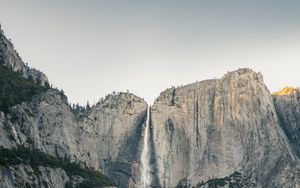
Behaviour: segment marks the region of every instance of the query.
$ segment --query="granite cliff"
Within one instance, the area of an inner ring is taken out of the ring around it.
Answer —
[[[284,130],[285,134],[286,134],[291,146],[295,152],[299,159],[300,155],[300,93],[299,89],[294,89],[292,93],[283,94],[279,95],[274,95],[273,97],[275,106],[278,116],[281,128]]]
[[[150,172],[148,171],[151,182],[148,187],[270,187],[299,187],[300,183],[299,159],[300,153],[299,141],[300,133],[300,96],[298,90],[284,92],[284,95],[271,95],[264,83],[262,75],[249,69],[240,69],[226,74],[222,78],[198,82],[180,87],[173,87],[162,92],[147,113],[148,104],[141,98],[130,93],[121,92],[108,95],[91,108],[78,113],[70,106],[67,98],[62,91],[47,87],[32,93],[25,100],[12,103],[8,110],[0,112],[0,187],[95,187],[112,186],[137,188],[142,187],[141,166],[141,156],[144,144],[145,128],[149,128],[149,143]],[[42,73],[28,67],[18,55],[13,46],[0,29],[0,66],[5,66],[19,75],[39,86],[49,85],[47,77]],[[0,84],[1,95],[9,95],[10,90]],[[22,83],[18,77],[17,83]]]
[[[151,116],[151,121],[153,136],[153,145],[155,163],[154,172],[157,176],[157,185],[164,187],[187,186],[195,186],[200,182],[218,178],[223,178],[232,174],[239,172],[255,183],[255,187],[293,187],[299,185],[296,163],[298,162],[291,149],[286,136],[280,127],[272,96],[263,82],[262,75],[249,69],[241,69],[227,74],[220,79],[208,80],[176,88],[172,88],[162,92],[152,107]],[[294,120],[299,120],[296,116]]]
[[[1,101],[3,111],[0,110],[0,148],[13,150],[21,146],[31,150],[37,150],[49,155],[56,157],[55,161],[62,159],[68,164],[74,163],[84,170],[84,168],[93,170],[93,172],[88,171],[93,177],[97,175],[92,173],[100,172],[108,176],[121,187],[136,187],[140,183],[139,166],[140,140],[148,106],[144,100],[130,93],[119,93],[108,95],[89,110],[79,113],[72,109],[66,97],[62,91],[44,86],[49,84],[47,77],[41,72],[34,69],[30,69],[21,59],[10,41],[6,38],[1,29],[0,36],[0,62],[1,70],[4,76],[0,76],[1,81],[0,92],[3,100],[9,100],[13,102]],[[7,162],[1,163],[1,170],[0,187],[63,187],[67,185],[78,186],[88,178],[72,174],[59,163],[51,166],[53,161],[47,161],[38,165],[34,171],[29,159],[19,161],[16,165],[14,158],[20,158],[18,149],[12,154],[5,150],[1,150],[0,155]],[[29,88],[20,87],[24,82]],[[10,109],[3,108],[10,104]],[[11,86],[22,88],[17,90]],[[25,93],[25,98],[19,97]],[[11,155],[15,156],[10,159]]]
[[[46,85],[49,84],[47,76],[43,73],[42,72],[30,67],[26,64],[23,61],[15,49],[13,44],[10,39],[7,39],[0,25],[0,64],[4,65],[7,67],[11,68],[13,71],[18,72],[23,75],[23,77],[30,79],[37,83],[42,85]]]
[[[34,148],[56,157],[61,158],[67,158],[73,161],[81,162],[87,167],[98,170],[112,178],[121,187],[128,187],[135,186],[139,180],[139,175],[134,173],[133,168],[139,169],[139,163],[138,152],[140,136],[147,108],[146,104],[142,99],[127,93],[121,93],[114,95],[110,95],[103,101],[84,114],[76,116],[68,104],[67,99],[60,91],[52,89],[46,92],[34,97],[32,101],[23,103],[12,108],[9,114],[5,114],[1,113],[0,124],[0,128],[1,132],[0,141],[1,146],[5,148],[14,148],[20,145],[30,148]],[[65,174],[60,174],[62,178]],[[11,181],[15,181],[14,176]]]

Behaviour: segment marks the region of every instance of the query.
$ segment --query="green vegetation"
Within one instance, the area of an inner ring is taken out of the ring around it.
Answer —
[[[20,74],[15,72],[9,68],[5,67],[5,66],[0,64],[0,111],[7,113],[9,110],[9,108],[22,102],[31,100],[33,96],[45,91],[49,89],[49,86],[43,86],[34,82],[32,79],[27,79],[23,78]]]
[[[219,187],[222,187],[226,185],[226,180],[223,178],[218,178],[216,179],[212,179],[207,182],[208,186],[209,187],[214,188],[217,187],[215,188]]]
[[[90,188],[97,187],[114,186],[115,184],[104,175],[97,171],[86,167],[85,168],[81,165],[77,163],[71,161],[67,158],[64,159],[52,156],[41,151],[35,149],[31,150],[23,146],[19,146],[13,149],[8,149],[0,148],[0,166],[7,167],[13,165],[23,164],[30,165],[34,171],[34,174],[37,175],[39,174],[38,166],[48,166],[54,168],[60,168],[65,170],[69,177],[75,176],[79,176],[86,180],[82,181],[78,186],[83,188],[88,187]],[[70,182],[66,184],[66,187],[72,187]]]
[[[200,183],[195,187],[199,188],[204,187],[214,188],[223,187],[227,184],[229,188],[240,188],[245,187],[249,188],[256,187],[256,186],[255,182],[250,178],[252,177],[244,176],[239,172],[235,172],[229,176],[222,178],[211,179],[204,183]]]
[[[256,187],[256,184],[254,180],[249,176],[245,176],[243,175],[239,172],[235,172],[229,176],[227,176],[223,178],[219,178],[211,179],[206,182],[202,182],[197,184],[195,187],[193,185],[193,188],[218,188],[224,187],[235,188],[252,188]],[[183,179],[176,187],[177,188],[187,188],[192,186],[189,184],[187,179]]]

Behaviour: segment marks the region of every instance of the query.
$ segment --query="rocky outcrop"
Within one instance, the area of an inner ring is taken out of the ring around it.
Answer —
[[[228,73],[220,79],[203,81],[177,88],[172,88],[162,92],[152,107],[151,114],[151,122],[155,155],[156,164],[155,168],[159,184],[155,186],[172,187],[182,183],[190,185],[195,185],[200,182],[216,178],[223,178],[237,171],[256,180],[258,187],[282,187],[286,182],[278,176],[295,177],[295,181],[289,182],[293,187],[298,184],[296,169],[292,170],[296,161],[292,153],[285,135],[279,125],[272,97],[263,82],[262,75],[249,69],[240,69],[240,70]]]
[[[31,102],[23,103],[12,108],[10,113],[5,115],[1,112],[0,127],[1,139],[0,146],[7,148],[15,147],[18,145],[24,145],[25,147],[38,149],[49,154],[62,158],[69,158],[73,161],[81,162],[94,169],[99,170],[113,179],[121,187],[134,187],[139,181],[139,146],[142,128],[146,116],[147,104],[140,98],[128,93],[121,93],[107,96],[105,100],[94,107],[83,115],[79,116],[74,115],[69,105],[66,97],[59,91],[53,89],[35,97]]]
[[[2,30],[0,24],[0,64],[2,64],[10,68],[14,71],[20,73],[23,77],[34,80],[37,83],[43,85],[49,84],[47,76],[43,73],[35,69],[30,68],[26,65],[25,64],[17,52],[14,48],[14,46],[11,41],[7,39]]]
[[[47,91],[33,97],[31,101],[22,103],[11,108],[9,112],[4,113],[0,111],[0,147],[13,149],[21,145],[33,149],[37,149],[51,155],[59,158],[66,159],[83,164],[92,169],[98,170],[111,178],[121,187],[137,187],[140,181],[139,165],[140,141],[143,126],[146,117],[147,105],[144,100],[130,93],[121,93],[109,95],[95,106],[84,113],[77,113],[70,107],[66,96],[60,91],[53,89]],[[11,41],[7,39],[0,27],[0,63],[19,73],[24,77],[28,79],[32,79],[35,83],[43,85],[48,84],[47,77],[42,73],[25,65],[21,58],[16,51]],[[31,186],[36,183],[30,180],[25,174],[21,174],[19,180],[12,175],[18,173],[17,167],[22,172],[29,167],[20,164],[19,167],[15,166],[6,170],[0,169],[1,173],[5,173],[3,181],[6,182],[4,187],[9,187],[10,183],[16,183],[21,186],[21,183],[29,182]],[[58,171],[49,170],[48,176],[59,176],[65,180],[59,182],[56,187],[63,187],[66,181],[64,170]],[[54,182],[46,177],[40,181],[50,182]],[[48,173],[41,170],[42,175]]]
[[[273,96],[288,95],[294,94],[299,90],[297,88],[291,87],[284,87],[282,90],[272,93]]]
[[[66,173],[66,172],[59,168],[41,167],[43,166],[39,167],[40,176],[39,174],[39,177],[29,165],[17,165],[7,168],[2,168],[0,171],[0,187],[4,188],[17,187],[39,187],[43,188],[52,187],[61,187],[61,188],[65,187],[65,184],[70,181],[70,179]]]
[[[295,89],[294,92],[285,94],[283,95],[275,95],[273,96],[274,102],[278,116],[280,123],[280,125],[284,131],[294,151],[298,157],[299,159],[300,155],[300,91]]]

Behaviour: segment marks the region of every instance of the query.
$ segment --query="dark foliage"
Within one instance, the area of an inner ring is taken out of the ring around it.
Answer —
[[[9,110],[9,108],[22,102],[31,100],[33,96],[45,91],[50,88],[48,87],[50,86],[43,86],[36,83],[31,79],[26,79],[24,78],[19,74],[6,67],[5,66],[0,64],[0,111],[2,111],[6,114]]]
[[[243,175],[239,172],[235,172],[229,176],[227,176],[223,178],[219,178],[211,179],[206,182],[202,182],[197,184],[195,187],[196,188],[208,187],[209,188],[219,188],[223,187],[236,188],[245,188],[243,187],[252,188],[257,187],[255,181],[249,176],[245,176]],[[187,179],[183,179],[176,187],[177,188],[186,188],[191,187],[190,183],[189,185]]]
[[[228,188],[240,188],[245,187],[249,188],[256,187],[256,184],[250,177],[244,176],[239,172],[235,172],[229,176],[222,178],[211,179],[204,183],[199,183],[197,186],[197,188],[203,187],[206,186],[210,188],[214,188],[223,187],[227,185],[230,187]]]
[[[13,149],[8,149],[0,148],[0,166],[9,167],[7,166],[22,164],[30,165],[34,171],[35,175],[39,173],[38,166],[48,166],[54,168],[60,168],[65,170],[70,177],[75,176],[80,176],[85,180],[78,187],[91,187],[89,188],[97,187],[114,186],[115,184],[104,175],[97,171],[86,167],[82,167],[79,163],[72,162],[67,158],[63,159],[56,157],[35,149],[31,150],[23,146],[19,146]],[[71,183],[67,183],[65,187],[72,187]]]

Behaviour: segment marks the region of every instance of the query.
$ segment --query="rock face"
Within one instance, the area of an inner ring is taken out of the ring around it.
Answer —
[[[298,89],[291,87],[284,87],[282,90],[272,93],[273,97],[274,96],[289,95],[294,94],[299,91],[298,90]]]
[[[299,157],[300,153],[299,141],[300,135],[300,95],[298,90],[283,89],[284,95],[272,96],[263,82],[262,75],[249,69],[241,69],[227,74],[220,79],[208,80],[164,91],[155,101],[150,112],[150,135],[151,187],[209,187],[213,186],[228,187],[299,187],[300,183]],[[147,105],[144,100],[130,93],[121,93],[109,95],[95,106],[83,113],[77,113],[70,107],[66,96],[61,91],[50,89],[45,92],[34,96],[32,100],[12,107],[7,114],[0,112],[0,149],[6,148],[11,150],[20,146],[32,149],[37,149],[58,158],[66,158],[101,172],[114,180],[119,187],[141,188],[140,160],[143,143],[143,133],[147,117]],[[83,180],[79,177],[70,177],[67,172],[61,168],[52,168],[48,166],[38,166],[38,176],[28,164],[19,164],[6,167],[0,166],[0,187],[10,188],[17,187],[65,187],[70,180],[75,185]],[[23,75],[24,78],[32,79],[38,84],[48,84],[47,78],[44,74],[25,65],[15,50],[12,43],[4,36],[0,27],[0,63]]]
[[[54,90],[50,90],[42,95],[36,96],[30,103],[23,103],[12,108],[11,113],[7,115],[1,114],[0,125],[1,140],[0,145],[5,148],[11,148],[17,145],[23,145],[30,148],[36,148],[54,156],[67,157],[74,161],[80,161],[92,168],[97,169],[115,180],[120,187],[134,187],[139,181],[139,143],[141,136],[142,126],[146,116],[147,104],[140,98],[128,93],[121,93],[114,95],[110,95],[101,103],[100,103],[85,114],[80,116],[75,116],[68,104],[67,99],[60,91]]]
[[[203,81],[177,88],[172,88],[162,92],[151,108],[150,125],[151,129],[150,133],[152,187],[161,187],[192,186],[207,187],[216,178],[222,178],[226,180],[224,186],[228,187],[232,180],[225,177],[235,177],[235,174],[240,173],[245,186],[260,187],[295,187],[300,184],[298,156],[293,154],[299,149],[295,139],[287,139],[286,135],[280,126],[287,127],[288,133],[295,134],[294,130],[299,119],[298,115],[299,100],[297,95],[279,99],[275,98],[276,110],[274,106],[273,99],[263,82],[262,76],[248,69],[242,69],[227,74],[220,79]],[[7,115],[0,112],[0,146],[6,148],[13,148],[20,145],[41,150],[49,154],[62,158],[66,157],[74,161],[79,161],[94,169],[98,170],[109,176],[121,187],[141,187],[140,166],[143,127],[146,121],[147,105],[144,100],[130,93],[120,93],[107,96],[105,100],[101,102],[83,114],[76,115],[69,106],[66,96],[61,92],[51,88],[46,92],[36,96],[32,100],[13,107]],[[20,165],[5,169],[1,169],[2,177],[0,184],[4,187],[12,187],[17,185],[36,184],[35,176],[30,173],[30,166]],[[70,178],[63,169],[55,169],[41,166],[42,181],[48,186],[63,187]]]
[[[10,68],[14,71],[21,73],[23,77],[31,79],[38,83],[42,85],[49,84],[48,79],[45,74],[35,69],[32,69],[27,66],[23,61],[19,55],[14,48],[14,46],[11,41],[6,38],[2,30],[0,24],[0,64],[2,64]]]
[[[294,92],[289,94],[279,95],[275,95],[273,96],[275,105],[279,120],[280,120],[280,125],[289,139],[290,144],[297,155],[299,159],[300,155],[300,91],[298,90],[294,90]]]
[[[0,173],[1,175],[0,183],[0,187],[4,188],[15,187],[39,187],[43,188],[50,187],[65,187],[65,184],[70,180],[66,173],[66,172],[61,169],[58,168],[56,169],[48,167],[40,167],[39,170],[41,172],[40,176],[41,182],[38,181],[39,178],[37,176],[29,165],[19,165],[17,166],[11,167],[6,169],[2,169]]]
[[[287,183],[277,176],[292,177],[298,176],[292,169],[296,160],[290,148],[285,135],[279,125],[278,120],[271,95],[264,84],[262,76],[248,69],[241,69],[227,74],[219,80],[208,80],[177,88],[172,88],[162,92],[152,107],[151,120],[155,156],[156,164],[153,168],[157,170],[158,186],[167,187],[174,187],[178,184],[191,185],[214,178],[222,178],[238,171],[256,179],[258,187],[284,187]],[[289,186],[295,186],[300,182],[295,179],[289,182]],[[291,169],[288,174],[285,169]]]

